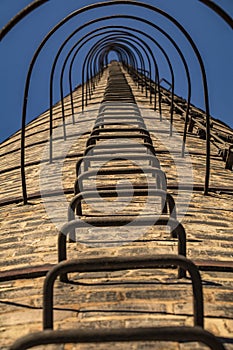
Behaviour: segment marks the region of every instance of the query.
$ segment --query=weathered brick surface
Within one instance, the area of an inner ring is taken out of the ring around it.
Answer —
[[[55,286],[55,328],[84,327],[124,327],[172,325],[193,325],[191,285],[189,279],[178,281],[175,270],[121,271],[112,273],[86,274],[76,275],[74,280],[78,283],[68,285],[57,282]],[[35,198],[26,207],[19,203],[0,206],[1,224],[0,244],[1,248],[1,271],[25,267],[57,262],[57,241],[58,229],[50,219],[41,198]],[[209,196],[203,196],[202,191],[193,190],[186,215],[181,219],[187,235],[187,254],[189,258],[196,260],[232,261],[233,251],[232,231],[233,213],[233,204],[232,193],[226,193],[222,190],[211,192]],[[44,278],[36,278],[32,280],[21,279],[0,283],[0,301],[1,305],[0,318],[0,326],[2,349],[7,349],[12,342],[19,337],[33,331],[41,330],[42,312],[42,289]],[[168,231],[160,227],[152,227],[143,235],[138,232],[138,239],[134,242],[124,241],[127,230],[123,228],[117,231],[105,229],[97,234],[99,242],[91,247],[81,243],[68,243],[68,258],[83,257],[133,256],[147,254],[177,253],[177,239],[171,239]],[[229,338],[233,337],[233,275],[229,272],[213,272],[201,272],[203,282],[205,313],[205,327],[218,336]],[[80,115],[80,107],[75,110],[79,116],[70,136],[73,140],[79,133],[78,142],[73,142],[68,154],[77,154],[77,158],[66,158],[62,170],[63,188],[72,190],[75,179],[75,164],[85,149],[85,143],[94,123],[106,83],[107,71],[101,81],[95,92],[86,114]],[[156,138],[156,131],[152,129],[154,115],[147,100],[137,89],[126,74],[153,140],[162,169],[166,172],[168,186],[178,185],[176,164],[164,144]],[[39,162],[47,140],[49,112],[46,112],[27,126],[26,153],[26,163]],[[193,134],[188,134],[187,147],[192,161],[194,186],[204,186],[205,142]],[[232,189],[232,172],[224,169],[224,164],[217,155],[217,151],[212,144],[211,171],[210,187]],[[20,168],[0,174],[0,199],[9,200],[14,197],[21,196],[20,179]],[[16,133],[12,138],[3,143],[1,158],[1,170],[20,165],[20,134]],[[40,164],[26,166],[29,196],[39,191]],[[67,214],[58,195],[49,198],[50,207],[57,211],[60,224],[67,220]],[[143,198],[135,198],[123,212],[136,215],[143,205]],[[168,189],[175,199],[178,209],[178,214],[182,215],[182,203],[186,197],[180,197],[175,189]],[[182,349],[191,348],[187,344],[171,345],[161,343],[152,348],[161,349]],[[175,113],[174,120],[175,129],[180,133],[183,128],[183,120]],[[149,349],[150,344],[144,343],[140,345],[131,344],[128,349]],[[56,126],[60,122],[60,104],[54,107]],[[122,244],[107,246],[104,242],[115,239],[120,237]],[[84,204],[84,215],[97,214],[90,206]],[[47,178],[48,190],[57,189],[53,178]],[[105,205],[110,206],[113,199],[105,199],[98,209],[104,211]],[[95,238],[93,230],[79,232],[84,237]],[[75,92],[76,103],[80,106],[80,89]],[[182,166],[184,160],[177,154],[176,161]],[[97,345],[89,345],[76,348],[91,349]],[[164,116],[169,110],[168,105],[163,105]],[[112,184],[116,180],[108,178],[105,183]],[[66,115],[70,114],[68,96]],[[72,198],[72,194],[66,194],[67,201]],[[201,348],[196,344],[192,344],[192,349]],[[226,344],[227,349],[233,349],[232,344]],[[71,345],[64,349],[74,349]],[[142,176],[135,181],[141,182]],[[41,143],[31,147],[36,142]],[[119,202],[123,207],[125,202]],[[89,180],[88,186],[93,185]],[[114,344],[117,349],[121,346]]]

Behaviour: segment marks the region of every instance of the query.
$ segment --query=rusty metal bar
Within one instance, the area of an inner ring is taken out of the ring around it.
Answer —
[[[0,272],[0,282],[22,279],[32,279],[42,277],[46,275],[51,268],[55,266],[55,264],[45,264],[43,265],[33,266],[15,269],[3,271]]]
[[[91,170],[84,172],[80,175],[78,177],[75,182],[74,189],[75,194],[79,193],[84,191],[83,186],[83,180],[88,178],[92,176],[101,175],[110,175],[131,174],[150,174],[154,177],[156,177],[156,185],[158,189],[166,190],[167,187],[165,175],[163,171],[157,168],[151,167],[143,167],[143,169],[135,167],[130,168],[118,167],[116,168],[106,169],[102,169],[97,172],[95,170]]]
[[[179,342],[199,342],[205,344],[213,350],[225,350],[224,345],[211,333],[199,327],[189,327],[185,326],[181,327],[172,327],[136,328],[110,329],[91,329],[83,330],[85,329],[76,330],[78,329],[62,330],[48,330],[30,334],[17,340],[11,347],[10,350],[26,350],[35,346],[49,344],[80,343],[90,343],[127,342],[154,341]]]
[[[217,4],[212,1],[206,0],[198,0],[207,6],[219,15],[233,30],[233,21],[231,16],[227,13]]]
[[[0,34],[0,42],[7,34],[7,33],[11,31],[15,26],[18,23],[25,17],[43,4],[49,1],[50,0],[34,0],[34,1],[29,4],[29,5],[25,7],[19,12],[1,29]]]
[[[152,145],[152,141],[150,137],[146,135],[141,134],[139,135],[123,134],[125,135],[109,135],[93,136],[89,137],[88,142],[87,140],[86,147],[87,147],[91,145],[95,145],[97,140],[103,139],[101,140],[112,139],[117,139],[115,138],[122,139],[124,138],[129,139],[137,139],[141,138],[144,142],[151,143]]]
[[[84,152],[83,157],[89,155],[93,155],[93,152],[97,152],[100,151],[99,154],[103,153],[104,154],[108,154],[109,149],[109,145],[99,144],[95,144],[97,145],[91,145],[87,147],[86,148]],[[137,152],[140,151],[142,151],[142,147],[138,148],[138,143],[131,143],[130,145],[124,144],[115,144],[111,150],[113,152],[120,152],[121,155],[123,152],[127,152],[129,153],[131,149],[137,150]],[[146,149],[146,153],[148,153],[154,155],[156,158],[156,152],[153,146],[149,143],[143,143],[143,147],[147,148]]]
[[[125,216],[121,217],[117,216],[114,217],[104,217],[86,218],[84,222],[84,220],[73,220],[63,225],[59,234],[58,239],[58,260],[59,262],[63,261],[67,259],[67,238],[68,234],[74,232],[74,229],[84,228],[88,226],[87,225],[95,227],[117,227],[124,226],[128,224],[134,227],[147,226],[166,226],[170,227],[171,233],[171,238],[178,238],[178,251],[179,255],[186,256],[186,234],[182,224],[172,218],[163,216],[157,217],[150,216],[137,218],[135,221],[135,216]],[[184,269],[178,269],[178,278],[182,278],[186,276]],[[71,241],[75,241],[75,237],[71,237]],[[63,276],[62,281],[65,281],[67,278]]]
[[[128,126],[125,128],[120,128],[114,127],[116,128],[109,128],[111,127],[100,129],[101,128],[96,129],[96,128],[91,131],[90,136],[90,137],[95,136],[102,136],[99,134],[104,133],[108,134],[106,133],[120,132],[124,133],[126,132],[131,133],[135,132],[138,133],[139,137],[141,135],[148,135],[146,136],[150,137],[150,135],[147,129],[143,128],[138,126],[139,127],[132,127]],[[113,137],[114,139],[114,136]]]
[[[120,116],[118,112],[117,121],[120,122],[121,122],[122,119],[122,122],[129,124],[130,122],[138,123],[140,122],[142,118],[141,117],[139,114],[135,114],[134,116],[134,112],[130,112],[130,113],[123,112]],[[104,112],[106,113],[99,113],[99,115],[96,120],[98,125],[98,122],[104,122],[104,120],[115,120],[116,122],[116,113],[108,113]],[[107,125],[107,123],[103,123],[106,125]]]
[[[51,268],[57,264],[46,264],[44,265],[40,265],[29,267],[24,267],[22,268],[3,271],[0,272],[0,282],[4,282],[13,280],[24,279],[30,279],[39,278],[45,276],[49,272]],[[233,261],[227,261],[205,260],[192,260],[197,267],[198,267],[199,271],[212,272],[216,272],[233,273]],[[140,240],[136,240],[133,242],[140,242]]]
[[[101,116],[98,116],[96,119],[95,126],[93,128],[93,132],[96,129],[107,127],[116,126],[127,126],[131,125],[123,121],[122,122],[118,121],[112,122],[104,122],[101,120],[105,118]],[[145,128],[145,124],[144,124],[143,120],[138,120],[131,124],[133,127],[133,124],[138,124],[136,125],[140,128]],[[133,120],[132,117],[131,120]]]
[[[226,162],[225,169],[232,170],[233,170],[233,144],[232,147],[231,145],[227,151],[226,160]]]
[[[96,258],[94,259],[81,259],[61,262],[49,271],[44,282],[43,297],[43,329],[53,329],[53,290],[55,281],[57,277],[73,272],[89,272],[112,271],[138,269],[154,268],[166,266],[177,266],[189,272],[191,278],[193,294],[193,302],[194,324],[195,326],[204,327],[203,304],[203,295],[201,278],[198,269],[193,263],[193,262],[180,255],[156,255],[148,257],[149,256],[133,257]]]
[[[125,161],[144,160],[149,162],[149,163],[152,167],[160,169],[160,164],[158,160],[154,155],[146,154],[134,154],[132,149],[132,154],[128,153],[123,154],[119,153],[115,157],[112,153],[113,153],[110,148],[109,153],[110,155],[111,153],[111,158],[109,160],[109,155],[105,154],[103,155],[99,155],[91,156],[87,155],[83,157],[79,158],[78,162],[76,164],[76,176],[78,177],[81,173],[81,168],[82,164],[84,167],[84,171],[88,171],[88,169],[90,166],[91,162],[95,162],[107,160],[105,161],[113,161],[118,160]]]
[[[126,188],[116,189],[118,190],[109,191],[109,189],[105,190],[99,190],[98,193],[95,191],[88,191],[82,192],[78,194],[73,197],[69,204],[68,211],[68,221],[75,220],[75,209],[78,208],[77,215],[82,217],[82,208],[81,204],[83,199],[90,198],[92,199],[100,197],[106,198],[111,197],[127,197],[129,193]],[[161,214],[167,214],[167,206],[168,206],[170,217],[176,220],[177,219],[176,212],[176,208],[174,200],[172,196],[168,193],[162,190],[154,189],[134,189],[134,196],[148,196],[148,191],[152,195],[156,197],[161,197],[162,201],[161,206]],[[154,214],[158,216],[158,213]],[[166,209],[164,213],[164,208]]]

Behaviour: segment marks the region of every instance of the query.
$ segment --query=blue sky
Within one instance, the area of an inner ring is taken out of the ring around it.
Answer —
[[[144,0],[144,2],[152,4],[167,12],[181,23],[192,37],[201,53],[206,69],[210,98],[210,111],[212,116],[221,119],[233,128],[233,70],[232,65],[233,59],[232,30],[227,24],[207,7],[197,0]],[[46,33],[58,22],[64,17],[78,8],[97,2],[93,0],[50,0],[21,21],[0,43],[1,68],[0,72],[1,90],[1,119],[0,142],[7,138],[21,127],[21,117],[24,86],[28,67],[34,52]],[[119,5],[86,12],[70,21],[49,40],[42,51],[37,61],[30,86],[28,103],[27,118],[27,123],[49,108],[49,78],[53,59],[59,47],[68,35],[77,27],[95,18],[115,14],[130,14],[151,20],[170,34],[175,40],[184,53],[190,68],[192,84],[192,103],[201,108],[204,107],[203,92],[200,71],[197,60],[190,46],[176,27],[160,15],[153,13],[146,9],[124,5]],[[68,51],[80,37],[93,29],[102,25],[125,25],[139,29],[152,35],[164,48],[170,57],[175,73],[175,90],[177,94],[185,98],[187,97],[187,85],[183,65],[175,50],[166,38],[157,31],[144,24],[127,19],[123,20],[116,19],[112,21],[102,21],[83,30],[71,40],[64,50],[59,60],[54,83],[55,94],[54,103],[60,99],[58,85],[61,65]],[[0,27],[4,26],[15,14],[32,1],[30,0],[0,0]],[[163,56],[150,40],[142,38],[149,44],[153,51],[159,66],[160,77],[171,80],[168,68]],[[74,74],[74,83],[79,84],[83,58],[95,41],[93,39],[89,44],[85,45],[75,61]],[[215,0],[228,14],[233,15],[233,0]],[[66,69],[64,84],[66,94],[68,92],[67,77]]]

